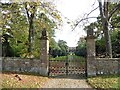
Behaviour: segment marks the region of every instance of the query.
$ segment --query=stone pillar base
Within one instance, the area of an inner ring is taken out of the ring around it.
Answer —
[[[87,70],[87,74],[88,78],[90,76],[96,76],[96,72],[95,68],[91,68]],[[91,66],[92,66],[92,65],[91,64]]]
[[[87,77],[88,75],[88,77],[92,76],[96,76],[96,73],[91,72],[93,73],[88,73]]]
[[[93,59],[92,58],[94,57],[90,58],[90,56],[87,60],[87,76],[96,76],[96,61]]]
[[[47,76],[48,76],[48,70],[49,72],[48,68],[44,67],[41,67],[40,75]]]

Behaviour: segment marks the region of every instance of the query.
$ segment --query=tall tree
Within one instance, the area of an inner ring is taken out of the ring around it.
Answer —
[[[66,56],[68,53],[68,49],[67,42],[63,40],[59,40],[58,43],[58,45],[61,49],[61,56]]]
[[[106,57],[110,57],[111,59],[112,55],[112,51],[111,44],[110,34],[109,30],[110,32],[109,26],[110,28],[110,24],[114,26],[113,27],[115,26],[113,25],[117,26],[114,24],[113,23],[114,19],[113,21],[113,16],[114,18],[119,15],[120,7],[120,2],[114,3],[111,2],[110,4],[109,0],[98,0],[99,6],[92,10],[93,11],[91,11],[85,15],[83,15],[87,17],[77,20],[77,21],[75,25],[75,29],[77,25],[78,27],[79,23],[80,23],[85,20],[88,21],[88,19],[93,18],[97,18],[99,20],[98,23],[94,23],[94,24],[99,25],[98,32],[101,32],[101,30],[100,30],[101,28],[104,34],[105,39],[106,51]],[[90,14],[97,9],[98,9],[98,7],[99,7],[100,15],[101,16],[93,17],[89,17]],[[118,23],[119,19],[117,19],[116,21],[115,19],[115,23],[117,21]],[[85,24],[84,22],[83,24]],[[118,25],[117,27],[119,27]]]
[[[28,48],[28,52],[30,55],[30,57],[32,57],[31,54],[32,56],[33,47],[34,33],[34,28],[33,24],[34,22],[33,21],[36,11],[37,6],[36,8],[37,4],[36,2],[25,2],[25,6],[27,17],[28,21],[27,19],[29,26],[29,33],[28,40],[29,44],[28,42],[29,47]]]
[[[42,28],[46,28],[47,26],[46,25],[46,21],[48,25],[49,24],[51,23],[49,21],[51,20],[47,21],[48,19],[47,18],[52,18],[53,22],[53,24],[56,20],[60,21],[60,17],[57,10],[55,8],[52,2],[48,1],[50,2],[46,1],[42,2],[43,1],[37,1],[35,2],[25,2],[25,7],[28,21],[29,25],[29,39],[28,37],[29,44],[28,51],[30,55],[30,57],[31,57],[33,49],[32,46],[33,48],[34,34],[35,30],[33,29],[35,29],[33,25],[35,16],[37,13],[40,13],[40,17],[42,22],[39,23],[45,22],[44,23]],[[41,11],[43,10],[45,14],[42,14]],[[46,14],[48,17],[46,18]],[[55,28],[55,23],[54,26]]]
[[[43,28],[47,28],[47,29],[49,33],[49,38],[53,37],[54,35],[54,29],[60,24],[56,22],[60,21],[61,23],[61,19],[59,13],[57,13],[57,10],[48,2],[46,1],[42,2],[36,2],[32,3],[28,2],[24,3],[1,3],[0,11],[1,10],[0,14],[2,14],[2,19],[4,22],[0,22],[1,23],[2,23],[2,28],[3,34],[7,32],[8,32],[14,36],[14,38],[10,39],[9,38],[10,45],[14,50],[14,52],[16,51],[18,54],[27,57],[25,56],[29,55],[24,53],[32,52],[33,55],[34,53],[36,57],[36,52],[38,57],[38,50],[41,50],[37,47],[41,47],[39,45],[40,40],[39,39],[41,31]],[[34,46],[34,51],[31,51],[31,48],[32,50]],[[7,29],[9,26],[9,30]],[[23,54],[25,55],[22,55]]]
[[[109,6],[110,2],[107,1],[109,0],[104,0],[103,5],[102,4],[102,0],[98,0],[99,4],[100,16],[101,16],[102,24],[102,28],[104,33],[105,39],[106,45],[105,43],[106,47],[106,56],[110,57],[111,59],[112,57],[112,49],[110,36],[109,29],[109,21],[114,13],[118,10],[120,10],[120,3],[119,3],[115,6],[114,7],[110,12],[109,10]]]
[[[3,3],[2,2],[1,7],[2,12],[1,12],[3,20],[4,21],[2,25],[2,30],[3,34],[2,32],[3,35],[7,33],[13,36],[14,37],[10,39],[9,37],[9,43],[10,45],[13,49],[14,54],[20,54],[20,49],[22,49],[22,53],[24,53],[26,51],[27,45],[25,44],[27,41],[27,28],[28,26],[27,21],[24,14],[23,13],[22,11],[21,13],[22,5],[18,5],[17,3]],[[3,44],[4,42],[4,37],[3,39]]]
[[[86,57],[87,54],[86,49],[86,42],[78,42],[78,44],[75,51],[75,55],[79,56]]]

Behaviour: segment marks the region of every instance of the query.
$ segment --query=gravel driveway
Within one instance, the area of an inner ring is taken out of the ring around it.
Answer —
[[[67,78],[50,78],[46,84],[45,82],[45,85],[41,88],[92,88],[87,84],[86,79],[78,79],[66,77]]]

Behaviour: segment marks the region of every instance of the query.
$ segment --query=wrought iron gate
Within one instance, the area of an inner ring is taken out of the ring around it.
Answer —
[[[49,60],[49,76],[53,76],[68,75],[79,75],[86,76],[86,63],[84,62],[82,62],[78,59],[71,59],[67,58],[66,60]]]

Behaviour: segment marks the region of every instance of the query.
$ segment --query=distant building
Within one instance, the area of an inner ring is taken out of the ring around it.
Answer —
[[[69,47],[69,52],[75,52],[76,51],[76,47]]]

